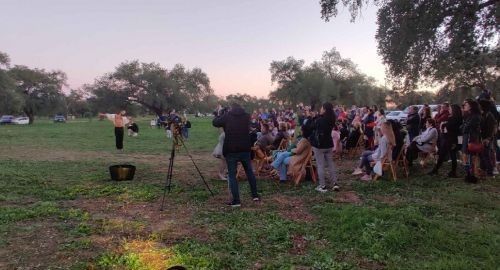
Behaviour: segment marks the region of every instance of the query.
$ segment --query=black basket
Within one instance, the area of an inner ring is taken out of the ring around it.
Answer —
[[[110,173],[111,179],[116,181],[133,180],[136,168],[135,166],[131,165],[114,165],[109,167],[109,171]]]

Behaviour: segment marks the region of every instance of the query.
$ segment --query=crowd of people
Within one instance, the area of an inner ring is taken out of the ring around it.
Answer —
[[[296,113],[292,109],[278,110],[259,109],[248,115],[237,103],[225,110],[219,108],[213,121],[213,126],[221,128],[221,134],[213,155],[221,159],[219,178],[228,181],[232,196],[230,206],[240,206],[240,201],[237,174],[237,165],[240,161],[249,181],[253,200],[260,201],[256,187],[255,174],[263,172],[283,183],[292,180],[296,183],[306,176],[307,164],[312,164],[313,173],[317,175],[318,181],[317,191],[322,192],[340,190],[335,158],[344,156],[348,153],[360,153],[359,162],[352,174],[360,176],[360,180],[371,181],[377,175],[383,175],[384,163],[403,164],[411,169],[415,160],[434,157],[436,161],[433,167],[427,174],[436,176],[444,163],[451,159],[451,167],[447,176],[453,178],[459,177],[458,163],[462,162],[465,182],[476,183],[478,179],[477,171],[482,173],[481,177],[490,177],[498,173],[497,162],[500,158],[500,151],[498,143],[500,115],[488,90],[475,99],[466,99],[461,105],[444,103],[437,106],[437,112],[434,116],[429,105],[410,107],[405,124],[395,120],[388,120],[385,116],[385,110],[376,106],[353,107],[334,106],[326,101],[317,112],[308,107],[300,107]],[[252,160],[264,161],[264,166],[252,165]],[[297,124],[301,130],[295,134]]]

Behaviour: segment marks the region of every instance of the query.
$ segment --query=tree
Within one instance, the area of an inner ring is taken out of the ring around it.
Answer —
[[[496,0],[420,0],[416,1],[398,0],[320,0],[322,18],[326,21],[338,14],[338,5],[346,5],[351,13],[351,21],[355,20],[361,13],[363,7],[371,2],[379,6],[378,15],[378,28],[376,36],[379,52],[388,68],[388,75],[398,87],[404,90],[413,90],[421,83],[453,83],[455,87],[459,85],[485,87],[499,76],[500,43],[498,34],[500,17],[499,13],[500,1]]]
[[[4,53],[0,52],[0,113],[14,114],[20,111],[21,107],[21,102],[22,100],[18,93],[15,92],[14,81],[10,77],[8,73],[8,69],[10,65],[10,60],[8,55]]]
[[[81,89],[77,89],[79,90],[71,90],[69,95],[67,96],[66,97],[66,102],[65,102],[67,109],[66,109],[68,113],[73,115],[75,116],[84,117],[84,115],[90,113],[90,109],[89,104],[87,101],[87,92]]]
[[[42,112],[47,113],[51,113],[62,104],[64,97],[62,92],[62,88],[66,81],[66,74],[60,71],[46,71],[42,69],[33,69],[23,66],[15,66],[7,71],[8,76],[12,79],[15,91],[21,99],[21,106],[22,110],[29,119],[31,125],[34,121],[34,116],[38,113]]]
[[[173,69],[169,71],[156,63],[140,63],[137,60],[120,64],[113,73],[105,75],[98,79],[95,84],[87,87],[94,95],[93,103],[102,105],[107,104],[111,104],[115,107],[122,107],[128,104],[137,103],[154,113],[160,116],[169,108],[184,109],[188,109],[191,104],[202,102],[207,96],[213,94],[208,76],[199,68],[188,70],[183,66],[179,64],[175,65]]]
[[[324,101],[335,101],[342,104],[379,104],[383,103],[388,90],[375,86],[375,80],[359,72],[355,64],[349,58],[342,58],[339,52],[334,47],[332,49],[323,53],[321,61],[312,63],[308,66],[304,66],[305,62],[291,57],[281,61],[272,61],[270,70],[272,81],[277,82],[278,86],[275,90],[271,92],[269,97],[273,100],[281,101],[288,105],[294,106],[300,102],[304,102],[314,108]]]

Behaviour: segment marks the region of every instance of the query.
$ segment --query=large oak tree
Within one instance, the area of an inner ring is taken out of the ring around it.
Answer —
[[[350,10],[352,22],[359,16],[366,5],[372,3],[378,6],[378,27],[376,35],[379,52],[387,66],[389,78],[393,80],[395,84],[405,90],[415,89],[420,83],[450,83],[455,86],[482,87],[491,87],[499,77],[500,50],[499,46],[500,0],[417,0],[413,1],[405,0],[320,0],[322,18],[327,21],[338,14],[339,6],[344,5]]]

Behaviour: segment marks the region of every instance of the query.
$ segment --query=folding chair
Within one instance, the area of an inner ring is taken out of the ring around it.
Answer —
[[[289,139],[285,138],[284,137],[281,141],[277,150],[280,151],[286,150],[289,144]]]
[[[434,160],[435,163],[436,161],[437,153],[437,149],[436,144],[432,144],[432,146],[431,146],[433,150],[432,151],[427,153],[421,152],[418,153],[418,156],[420,160],[420,164],[422,168],[424,168],[427,161],[430,159]]]
[[[405,152],[406,154],[406,147],[404,146],[402,146],[400,151],[395,161],[393,161],[397,167],[401,167],[407,179],[409,176],[409,171],[408,164],[407,162]]]
[[[387,152],[386,154],[381,161],[382,165],[382,172],[387,171],[389,168],[392,176],[392,180],[395,181],[397,180],[396,167],[394,162],[390,160],[390,157],[392,157],[392,153],[393,147],[390,147]],[[378,179],[379,175],[375,174],[375,177],[372,179],[375,181]],[[373,162],[372,164],[374,165],[377,163]]]
[[[300,171],[304,170],[309,171],[310,174],[313,182],[316,183],[317,181],[317,177],[315,169],[314,171],[314,166],[312,162],[313,153],[311,149],[306,158],[306,161],[303,163],[301,168]],[[296,176],[295,176],[293,180],[295,184],[296,185],[300,184],[299,183],[302,179],[300,178],[302,178],[300,174]]]
[[[358,142],[357,141],[356,147],[349,149],[348,155],[352,158],[354,158],[359,155],[364,147],[364,135],[362,132],[359,137]]]

